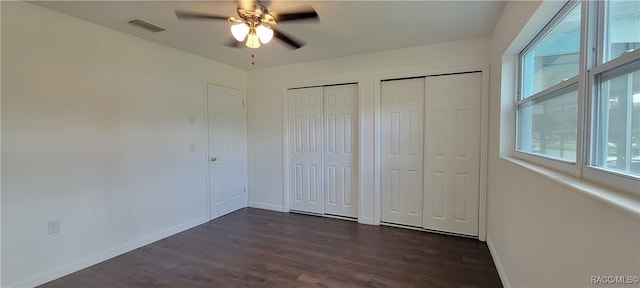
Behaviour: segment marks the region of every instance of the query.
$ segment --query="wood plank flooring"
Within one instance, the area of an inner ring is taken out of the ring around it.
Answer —
[[[355,222],[312,216],[246,208],[191,229],[40,286],[44,288],[69,287],[115,288],[120,287],[502,287],[495,267],[485,243],[476,240],[391,227],[363,225]]]

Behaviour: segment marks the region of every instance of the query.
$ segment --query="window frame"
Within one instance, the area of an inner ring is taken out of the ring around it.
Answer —
[[[596,87],[599,75],[629,64],[640,59],[640,48],[625,53],[611,60],[605,61],[607,51],[606,32],[608,21],[607,9],[608,1],[568,0],[545,25],[525,46],[517,56],[515,95],[514,100],[515,128],[512,156],[539,165],[563,172],[585,180],[602,184],[618,190],[622,190],[636,195],[640,194],[640,176],[626,174],[591,165],[592,154],[591,149],[594,142],[591,137],[594,133],[596,125],[595,108]],[[576,157],[575,161],[569,161],[539,154],[518,150],[520,138],[519,130],[520,122],[520,110],[523,104],[532,103],[536,100],[546,97],[552,98],[561,95],[561,91],[574,91],[567,88],[576,85],[578,90],[577,109],[577,122]],[[578,74],[528,96],[524,99],[524,60],[524,55],[540,43],[543,38],[579,4],[581,5],[579,63]]]
[[[632,51],[624,53],[618,57],[601,64],[597,65],[588,71],[588,93],[589,97],[588,118],[588,127],[587,136],[585,141],[586,145],[585,149],[586,153],[585,158],[585,164],[583,168],[582,177],[589,180],[607,185],[617,189],[633,192],[639,195],[640,176],[634,176],[591,165],[592,155],[591,150],[593,143],[591,136],[595,133],[596,120],[594,115],[596,107],[594,102],[598,81],[598,76],[617,69],[640,59],[640,49],[636,49]],[[599,62],[603,61],[602,55],[598,55]]]
[[[582,28],[585,24],[586,5],[581,1],[567,1],[536,35],[533,39],[528,42],[518,55],[517,64],[517,85],[514,102],[515,106],[515,124],[516,130],[514,134],[515,138],[513,150],[513,155],[518,158],[570,174],[577,177],[581,176],[581,168],[584,157],[581,157],[583,142],[581,140],[583,136],[584,124],[581,120],[584,115],[584,94],[580,79],[585,77],[583,68],[585,55],[584,49],[586,36]],[[519,111],[521,106],[528,102],[532,102],[538,99],[547,97],[552,94],[558,94],[554,96],[560,96],[562,91],[576,84],[578,92],[576,126],[577,131],[576,144],[576,157],[575,161],[569,161],[540,154],[526,152],[518,150],[520,138],[518,129],[520,118]],[[526,54],[538,44],[561,21],[578,5],[581,5],[580,18],[580,25],[581,29],[580,34],[579,62],[578,74],[530,95],[524,99],[524,87],[523,83],[524,71],[523,59]]]

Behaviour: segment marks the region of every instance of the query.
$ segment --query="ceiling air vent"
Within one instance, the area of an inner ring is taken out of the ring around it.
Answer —
[[[155,33],[163,31],[167,30],[166,29],[155,25],[140,19],[135,19],[127,22],[130,24],[138,27]]]

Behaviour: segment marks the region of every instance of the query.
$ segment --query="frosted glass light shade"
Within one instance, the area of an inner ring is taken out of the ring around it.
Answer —
[[[259,38],[256,34],[252,33],[248,35],[247,39],[246,46],[250,48],[258,48],[260,47],[260,43]]]
[[[268,43],[273,37],[274,33],[273,30],[263,25],[261,25],[256,28],[256,32],[261,42],[264,44]]]
[[[244,23],[240,23],[231,26],[231,31],[234,38],[238,41],[243,41],[249,32],[250,29],[248,25]]]

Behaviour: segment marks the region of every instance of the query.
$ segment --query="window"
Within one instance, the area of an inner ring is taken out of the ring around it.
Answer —
[[[556,16],[556,17],[530,45],[522,54],[522,99],[532,96],[532,95],[572,77],[578,75],[579,69],[580,35],[580,24],[581,4],[577,4],[568,6]]]
[[[573,85],[565,89],[550,94],[530,101],[526,101],[519,107],[520,119],[519,127],[520,135],[519,147],[520,151],[536,154],[569,162],[575,162],[576,157],[577,131],[576,127],[577,119],[577,87]]]
[[[631,64],[596,75],[595,80],[593,119],[593,133],[591,149],[591,165],[603,169],[622,174],[627,174],[631,176],[640,176],[640,61],[635,61]]]
[[[581,4],[573,2],[565,6],[521,54],[520,60],[521,66],[521,80],[519,98],[517,104],[518,117],[517,150],[521,152],[537,155],[570,163],[575,163],[577,150],[578,112],[578,79],[580,60]]]
[[[522,51],[519,56],[519,89],[516,101],[516,155],[531,161],[569,172],[581,177],[640,194],[640,110],[640,1],[569,1],[558,13]]]
[[[608,1],[604,2],[603,13],[604,19],[602,24],[604,32],[602,53],[603,59],[603,63],[621,56],[625,52],[640,48],[640,2],[636,1]]]

